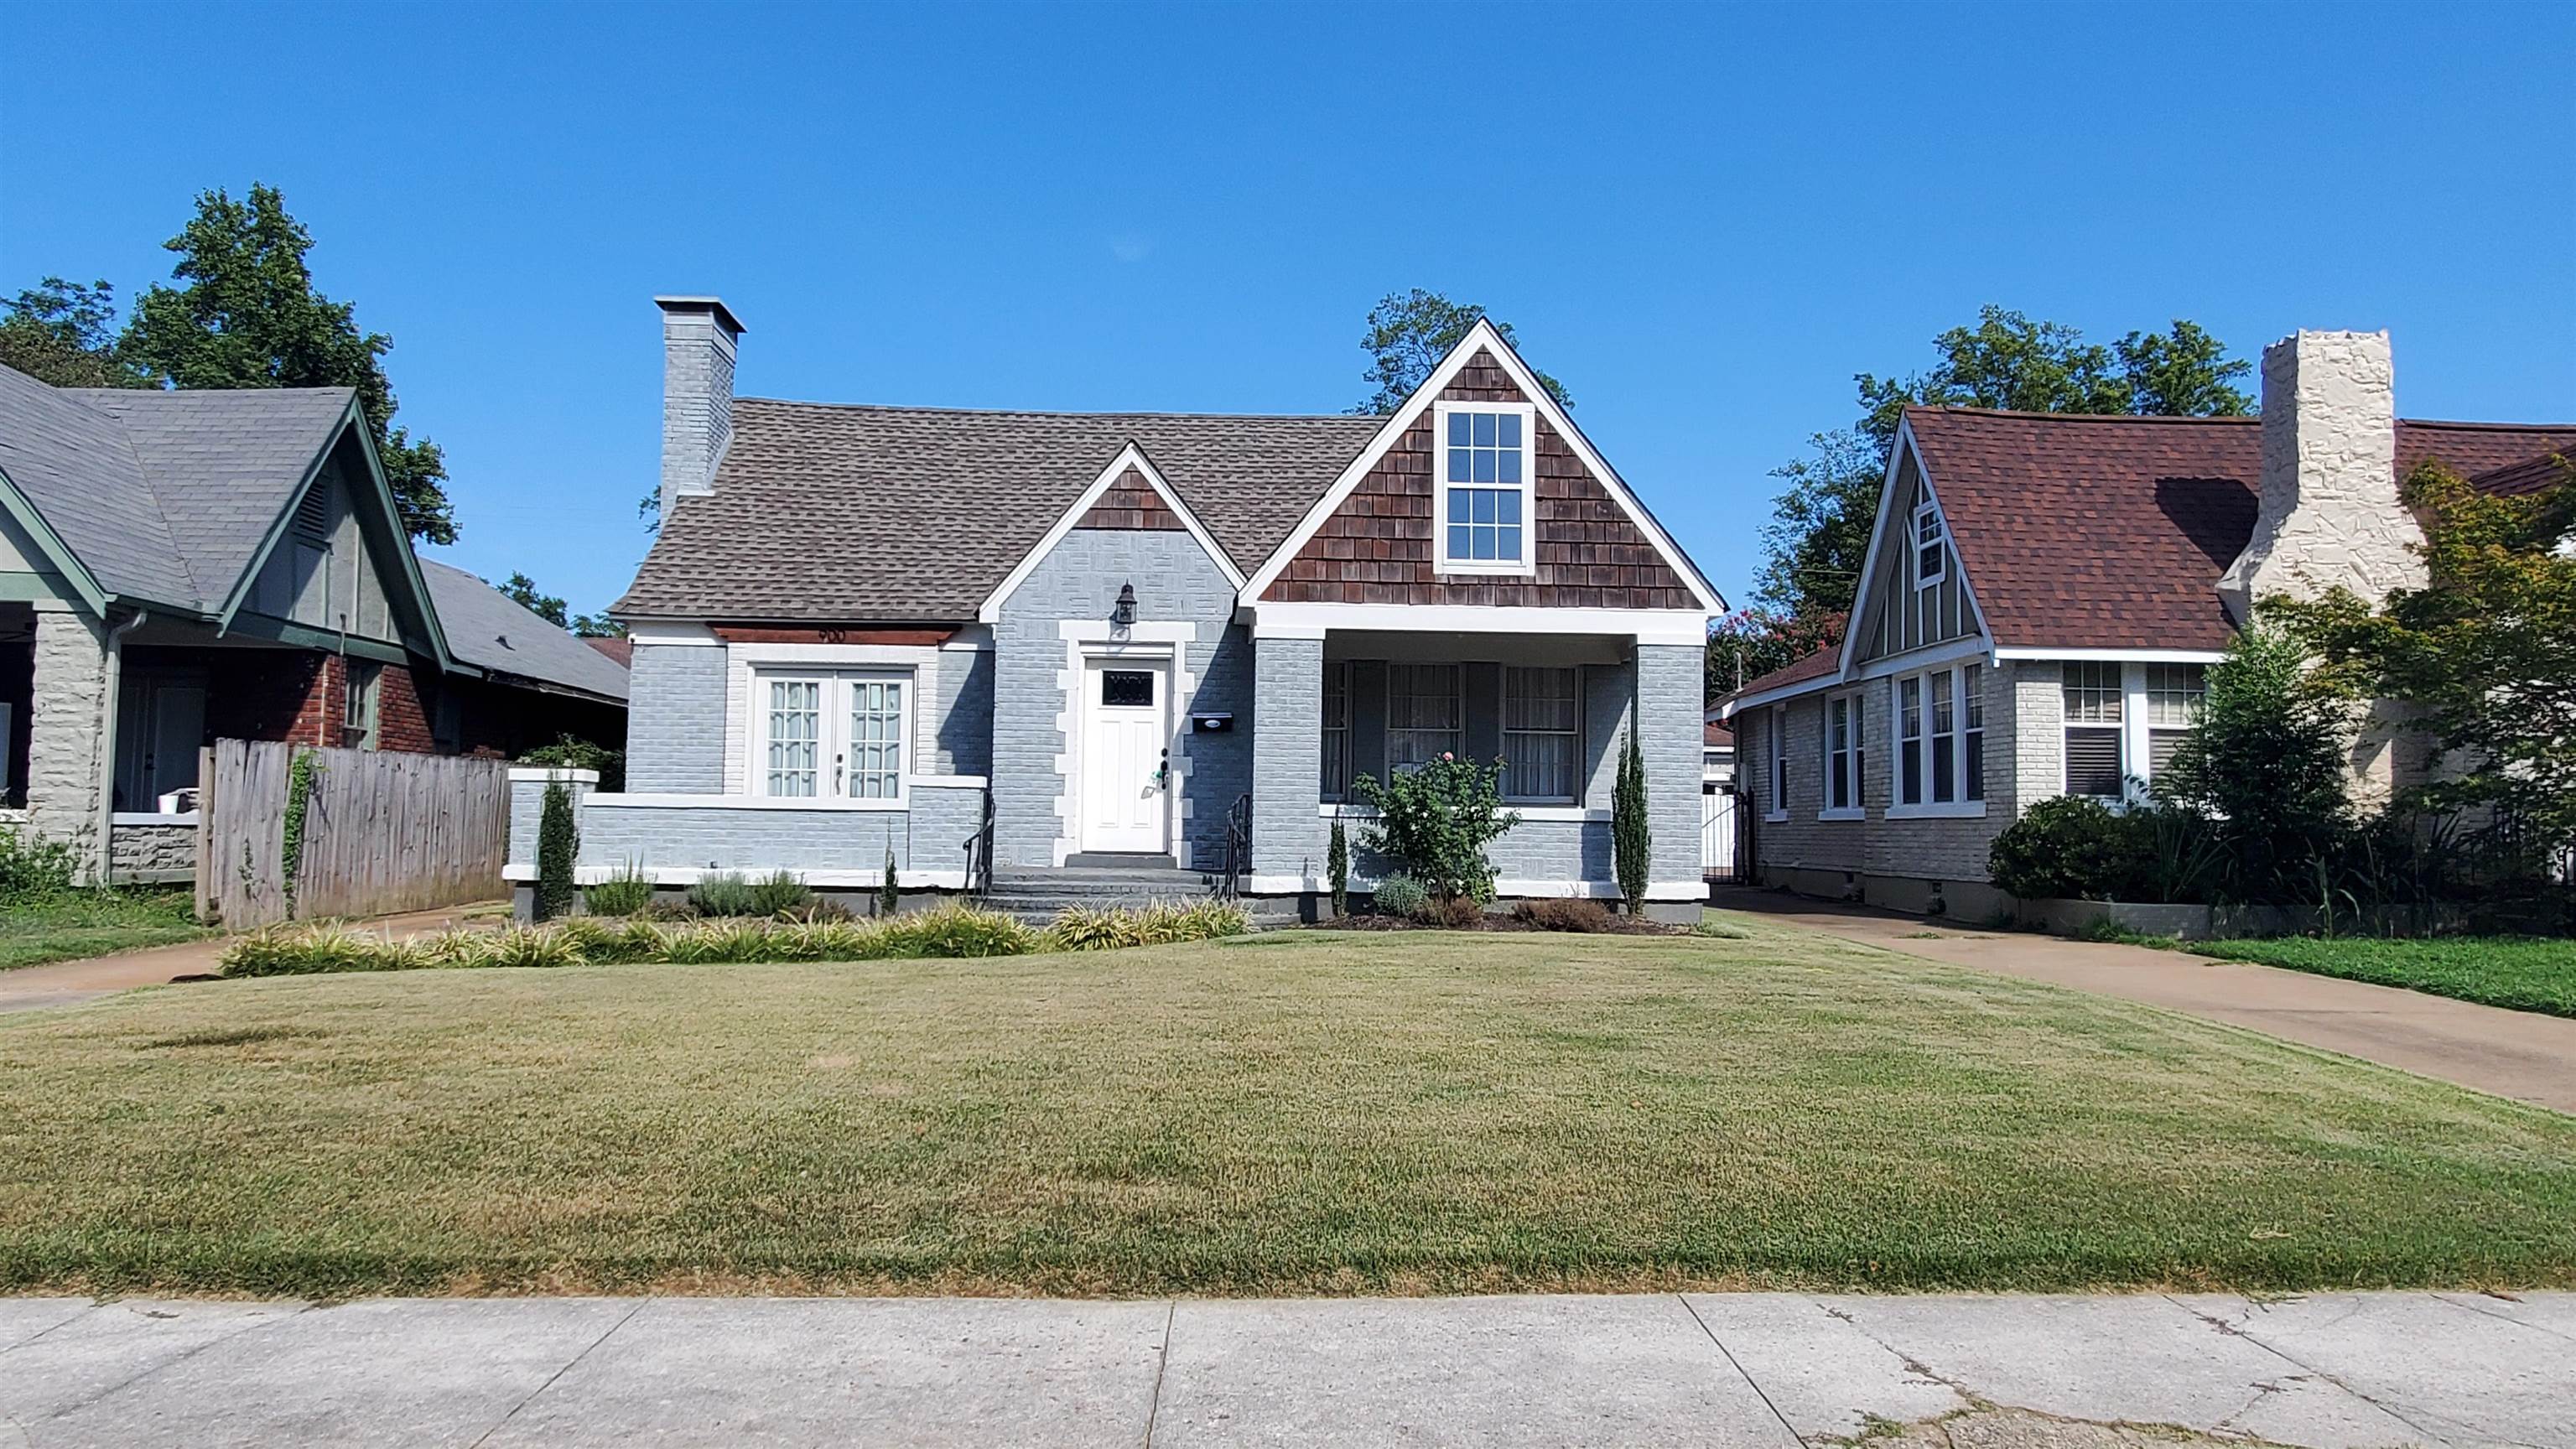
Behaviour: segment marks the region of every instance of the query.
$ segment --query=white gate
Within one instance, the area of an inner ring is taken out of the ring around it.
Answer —
[[[1704,782],[1701,841],[1704,878],[1733,880],[1737,875],[1739,854],[1738,798],[1733,791],[1716,782]]]

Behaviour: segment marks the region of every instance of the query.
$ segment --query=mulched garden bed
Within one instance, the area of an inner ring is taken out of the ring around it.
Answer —
[[[1605,925],[1581,928],[1543,925],[1506,913],[1486,912],[1472,925],[1427,924],[1403,917],[1368,914],[1355,914],[1317,923],[1313,929],[1390,932],[1447,930],[1514,933],[1604,934],[1655,936],[1685,936],[1693,934],[1692,928],[1621,914],[1607,915]]]

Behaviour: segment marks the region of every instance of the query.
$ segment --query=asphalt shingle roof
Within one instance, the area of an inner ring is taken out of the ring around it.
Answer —
[[[617,611],[626,615],[758,620],[952,621],[970,618],[985,598],[1129,442],[1136,443],[1240,569],[1248,573],[1268,557],[1385,421],[1379,417],[1002,412],[814,404],[744,398],[734,401],[732,442],[717,472],[713,494],[680,499]]]
[[[2259,420],[2034,414],[1965,409],[1914,408],[1906,413],[1987,624],[2000,644],[2086,648],[2222,649],[2232,633],[2214,583],[2251,539],[2261,474]],[[2401,477],[2428,457],[2471,474],[2576,445],[2576,425],[2505,425],[2399,420],[2396,469]]]
[[[186,609],[211,611],[228,596],[257,546],[321,451],[333,441],[353,395],[346,388],[176,392],[55,388],[0,367],[0,466],[108,593]]]
[[[441,623],[451,655],[491,672],[517,675],[621,701],[628,697],[628,671],[620,662],[518,604],[475,575],[443,563],[422,558],[419,565]]]

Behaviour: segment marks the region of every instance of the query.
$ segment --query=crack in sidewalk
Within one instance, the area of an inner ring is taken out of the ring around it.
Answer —
[[[1685,1294],[1674,1294],[1676,1299],[1703,1333],[1773,1415],[1793,1442],[1803,1446],[1810,1443],[1787,1419],[1760,1384],[1742,1365],[1697,1312]]]
[[[477,1449],[507,1425],[516,1415],[569,1372],[655,1300],[650,1296],[639,1300],[602,1333],[515,1404],[500,1418],[475,1439],[469,1449]]]

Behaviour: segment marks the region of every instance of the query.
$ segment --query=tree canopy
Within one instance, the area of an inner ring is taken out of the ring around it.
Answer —
[[[1417,288],[1383,297],[1368,313],[1361,345],[1372,359],[1364,378],[1376,390],[1350,411],[1356,414],[1390,414],[1407,400],[1486,311],[1478,305],[1454,303],[1441,294]],[[1559,405],[1571,409],[1574,401],[1559,380],[1533,367],[1536,378]],[[1510,325],[1497,319],[1493,325],[1503,339],[1517,347],[1516,335]]]
[[[626,632],[623,626],[605,615],[569,615],[565,598],[545,594],[531,578],[522,572],[514,572],[505,583],[493,586],[500,592],[539,617],[580,637],[622,637]]]
[[[117,305],[112,284],[104,280],[81,285],[50,275],[34,288],[24,289],[0,306],[0,362],[50,385],[71,388],[146,388],[156,385],[150,373],[121,356],[117,336]]]
[[[1930,369],[1901,379],[1864,372],[1854,375],[1860,416],[1847,426],[1810,435],[1809,454],[1773,470],[1785,486],[1763,531],[1764,555],[1750,607],[1713,636],[1708,683],[1712,696],[1838,639],[1855,599],[1876,517],[1879,490],[1905,408],[1914,405],[1977,407],[2041,412],[2211,416],[2248,415],[2255,401],[2237,385],[2252,369],[2197,324],[2176,318],[2164,333],[2131,331],[2109,346],[2085,342],[2079,329],[1988,304],[1975,325],[1952,327],[1932,339],[1937,361]]]
[[[2393,591],[2377,608],[2343,588],[2313,602],[2269,601],[2262,606],[2287,618],[2354,692],[2406,701],[2424,711],[2423,722],[2454,765],[2414,791],[2409,804],[2438,811],[2479,811],[2527,870],[2548,850],[2576,846],[2576,557],[2561,551],[2576,534],[2576,471],[2561,457],[2561,482],[2518,497],[2485,495],[2438,462],[2421,463],[2408,477],[2402,493],[2425,524],[2426,586]]]
[[[309,232],[287,212],[277,189],[255,183],[240,202],[221,189],[198,195],[196,215],[164,247],[179,256],[172,272],[178,286],[156,285],[139,298],[117,350],[122,362],[143,369],[152,380],[179,388],[348,387],[355,390],[375,436],[378,454],[409,534],[436,543],[452,543],[457,535],[452,506],[442,487],[446,474],[439,446],[391,423],[398,406],[381,362],[393,344],[386,334],[359,331],[351,304],[333,301],[316,290],[305,258],[314,243]]]

